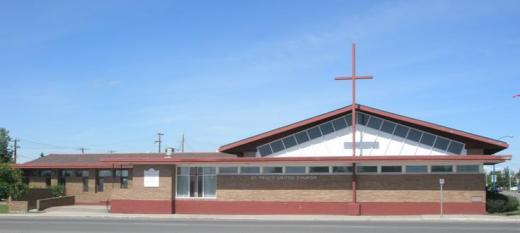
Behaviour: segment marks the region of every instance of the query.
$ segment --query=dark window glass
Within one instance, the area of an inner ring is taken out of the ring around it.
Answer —
[[[332,172],[335,173],[351,173],[352,171],[352,166],[333,166],[332,168]]]
[[[300,174],[304,174],[306,172],[305,167],[306,166],[287,166],[286,169],[286,173],[291,174],[295,174],[293,173]]]
[[[51,177],[49,176],[45,176],[45,183],[47,188],[51,187]]]
[[[358,166],[356,167],[357,172],[364,173],[377,173],[377,166]]]
[[[410,128],[409,132],[407,136],[407,140],[408,139],[412,141],[419,142],[419,141],[421,137],[422,132],[419,131],[414,129]]]
[[[77,177],[88,177],[89,175],[89,171],[87,170],[76,170],[75,172]]]
[[[310,139],[314,139],[319,137],[322,136],[321,132],[319,128],[320,127],[315,127],[310,129],[309,128],[308,133],[310,137]]]
[[[367,125],[368,127],[379,130],[381,126],[382,122],[382,120],[378,118],[374,117],[371,117]]]
[[[276,140],[278,141],[275,141],[270,144],[273,151],[273,153],[274,153],[284,150],[284,147],[281,140]]]
[[[405,126],[399,125],[397,125],[395,131],[394,130],[394,135],[405,138],[408,132],[409,128]]]
[[[382,166],[381,168],[381,172],[396,173],[401,173],[402,171],[402,166]]]
[[[101,177],[112,177],[113,175],[113,174],[112,170],[99,170],[98,172],[98,176]]]
[[[453,172],[453,166],[451,165],[432,165],[431,168],[431,172]]]
[[[479,173],[479,165],[458,165],[456,166],[457,170],[457,173]]]
[[[428,171],[428,169],[426,165],[410,165],[406,166],[406,172],[409,173],[427,173]]]
[[[241,167],[240,170],[242,174],[256,174],[260,173],[260,167]]]
[[[309,167],[309,173],[329,173],[329,167],[327,166],[313,166]]]
[[[265,145],[258,148],[258,149],[261,156],[266,156],[271,154],[274,152],[272,152],[269,144],[267,144]]]
[[[345,120],[347,121],[347,125],[350,126],[352,125],[352,114],[349,114],[345,116]]]
[[[328,123],[325,123],[321,125],[320,124],[320,128],[323,134],[324,135],[334,132],[334,129],[331,122],[326,122]]]
[[[342,117],[337,119],[333,121],[332,122],[332,123],[336,131],[339,130],[343,129],[347,127],[347,124],[344,117]]]
[[[448,152],[455,154],[459,154],[461,153],[464,146],[462,143],[454,142],[456,141],[451,141],[451,142],[448,148]]]
[[[438,137],[437,136],[437,140],[435,142],[434,147],[441,150],[446,150],[448,146],[449,142],[450,141],[444,138]]]
[[[382,127],[381,126],[381,131],[391,134],[392,134],[396,126],[396,124],[388,121],[384,121]]]
[[[118,177],[128,177],[129,175],[129,171],[127,170],[123,170],[117,169],[119,170],[115,170],[115,176]]]
[[[58,177],[58,185],[60,185],[65,186],[66,184],[66,177]]]
[[[263,167],[263,173],[266,174],[279,174],[283,173],[283,167]]]
[[[40,172],[40,176],[45,177],[51,177],[52,175],[52,171],[50,170],[41,170]]]
[[[88,177],[84,177],[82,178],[83,192],[88,192],[89,190],[89,181]]]
[[[128,177],[121,177],[120,180],[120,188],[125,189],[129,188],[128,187]]]
[[[367,122],[369,118],[369,116],[364,114],[359,113],[358,112],[356,118],[358,119],[356,120],[358,124],[363,125],[367,125]]]
[[[220,167],[219,169],[219,173],[222,174],[237,174],[238,172],[238,167]]]
[[[307,134],[307,131],[303,131],[301,132],[300,132],[296,134],[295,133],[295,137],[298,143],[299,144],[309,141],[309,138]]]
[[[423,133],[422,137],[420,141],[420,143],[430,146],[432,146],[434,143],[436,136],[432,135],[433,134]]]
[[[103,192],[104,190],[104,178],[102,177],[98,177],[97,182],[97,192]]]
[[[283,142],[285,146],[285,148],[289,148],[294,146],[297,145],[296,139],[292,136],[282,139]]]

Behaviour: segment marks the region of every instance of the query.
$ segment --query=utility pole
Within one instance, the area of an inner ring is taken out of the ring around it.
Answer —
[[[85,154],[85,150],[89,150],[86,148],[82,147],[77,149],[81,151],[81,154]]]
[[[182,134],[181,145],[181,152],[184,152],[185,144],[185,140],[184,133]]]
[[[112,154],[116,152],[115,150],[109,150],[108,153]]]
[[[15,165],[17,162],[17,149],[21,147],[19,146],[18,145],[19,139],[14,139],[14,146],[13,157],[13,161]]]
[[[158,153],[161,153],[161,142],[162,144],[161,136],[165,135],[162,133],[157,133],[158,138],[159,139],[154,142],[158,144]]]

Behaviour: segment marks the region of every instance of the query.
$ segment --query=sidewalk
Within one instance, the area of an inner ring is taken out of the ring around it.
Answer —
[[[107,212],[104,206],[64,206],[50,208],[43,212],[20,214],[0,214],[0,218],[73,218],[110,219],[138,219],[161,220],[228,220],[273,221],[343,221],[347,222],[364,221],[372,221],[376,222],[387,221],[406,222],[410,221],[419,222],[503,222],[520,223],[520,216],[475,215],[446,215],[442,216],[436,215],[390,216],[348,216],[326,215],[204,215],[170,214],[112,214]]]

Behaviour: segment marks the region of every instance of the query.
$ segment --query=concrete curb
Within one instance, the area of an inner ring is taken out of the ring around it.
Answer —
[[[411,216],[330,216],[322,215],[314,216],[286,215],[179,215],[170,215],[148,214],[144,215],[138,214],[113,214],[103,213],[86,215],[85,213],[78,212],[56,213],[43,213],[9,214],[1,214],[0,218],[27,218],[50,219],[60,218],[77,219],[120,219],[165,220],[204,220],[227,221],[235,221],[239,220],[244,221],[324,221],[347,222],[497,222],[520,223],[520,216],[496,216],[480,215],[476,216],[460,215],[447,215],[442,217],[429,215]]]

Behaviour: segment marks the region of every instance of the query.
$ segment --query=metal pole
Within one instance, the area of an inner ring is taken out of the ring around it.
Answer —
[[[443,206],[443,201],[444,203],[443,196],[443,186],[445,182],[445,179],[444,178],[440,178],[439,180],[440,188],[440,216],[442,217],[444,213]]]
[[[356,45],[354,42],[352,45],[352,151],[353,149],[352,156],[355,157],[356,155],[356,140],[355,142],[356,136],[356,85],[356,57],[356,53],[355,48],[356,50]]]
[[[496,175],[495,164],[493,164],[493,169],[491,178],[492,184],[492,191],[495,192],[496,190]]]
[[[440,188],[440,215],[443,216],[443,186],[441,183]]]

